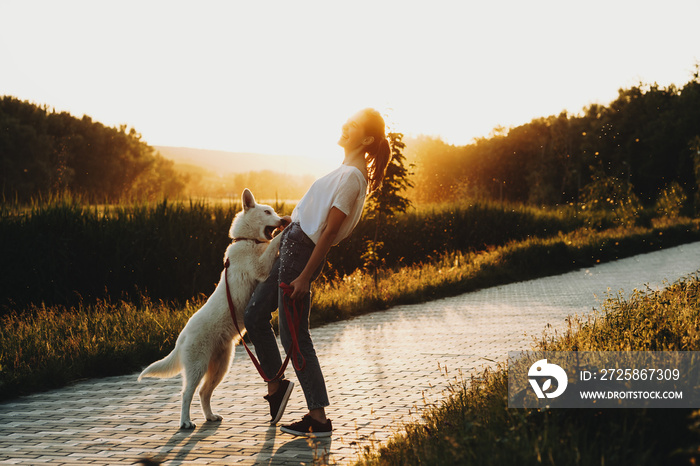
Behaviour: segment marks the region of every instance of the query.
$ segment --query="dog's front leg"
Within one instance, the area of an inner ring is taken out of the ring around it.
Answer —
[[[271,240],[264,252],[257,261],[256,270],[257,279],[262,282],[267,279],[278,254],[282,235],[280,234]]]
[[[271,256],[270,263],[272,264],[276,258],[278,254],[280,246],[282,234],[279,234],[273,238],[268,245],[263,256],[268,254]]]

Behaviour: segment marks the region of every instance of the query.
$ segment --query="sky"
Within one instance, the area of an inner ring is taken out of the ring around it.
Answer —
[[[461,146],[500,127],[512,127],[565,110],[574,115],[591,103],[607,104],[616,98],[618,90],[642,83],[681,86],[689,81],[700,56],[699,0],[596,0],[384,1],[170,1],[138,0],[63,1],[0,0],[0,95],[9,95],[79,116],[86,115],[109,126],[126,125],[137,130],[148,144],[285,155],[304,155],[324,161],[343,157],[337,142],[343,121],[363,107],[374,107],[384,113],[391,129],[409,135],[431,135]]]

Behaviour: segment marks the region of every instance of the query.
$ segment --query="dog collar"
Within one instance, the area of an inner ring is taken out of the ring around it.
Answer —
[[[252,238],[233,238],[232,242],[234,243],[240,241],[253,241],[257,244],[266,243],[266,241],[262,241],[258,239]]]

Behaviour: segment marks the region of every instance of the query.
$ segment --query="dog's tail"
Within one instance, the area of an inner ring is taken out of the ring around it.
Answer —
[[[169,355],[162,359],[151,364],[139,375],[138,380],[139,382],[144,377],[170,378],[176,375],[181,371],[181,367],[178,354],[178,348],[176,347]]]

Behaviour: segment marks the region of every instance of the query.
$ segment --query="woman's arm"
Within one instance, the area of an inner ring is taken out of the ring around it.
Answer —
[[[321,264],[334,242],[336,238],[341,226],[347,215],[336,207],[332,207],[329,213],[327,223],[304,269],[298,277],[289,284],[293,289],[290,299],[298,299],[306,295],[310,290],[310,286],[311,276]]]

